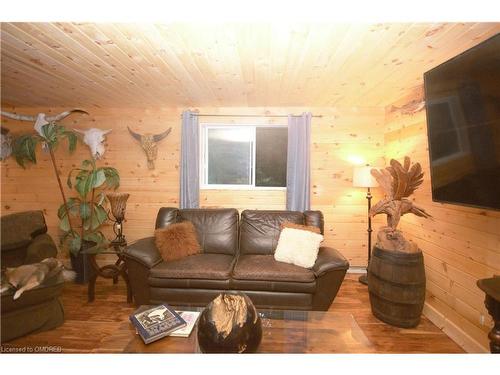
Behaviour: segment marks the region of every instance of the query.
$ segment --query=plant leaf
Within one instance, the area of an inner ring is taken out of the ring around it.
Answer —
[[[69,213],[74,216],[79,212],[79,206],[81,202],[80,198],[72,197],[67,200],[67,205]],[[66,214],[65,203],[61,204],[58,210],[58,216],[61,220],[65,215],[66,217]]]
[[[80,216],[82,220],[86,220],[90,218],[91,211],[90,204],[86,202],[82,202],[80,205]]]
[[[94,230],[101,226],[107,219],[107,214],[105,210],[102,206],[96,206],[95,205],[94,210],[92,217],[91,230]]]
[[[70,188],[74,187],[73,186],[72,182],[73,172],[77,171],[81,171],[81,169],[77,168],[73,168],[69,173],[67,179],[67,186]]]
[[[17,163],[22,167],[25,168],[25,162],[28,161],[32,163],[36,164],[37,160],[36,159],[35,148],[40,139],[37,135],[26,134],[20,136],[16,138],[13,144],[12,151]]]
[[[93,177],[93,173],[90,171],[82,169],[78,174],[76,178],[75,188],[80,195],[84,199],[91,190],[93,182],[92,175]]]
[[[95,171],[94,172],[95,177],[93,183],[93,188],[97,188],[106,182],[106,177],[104,171],[101,169],[99,169]]]
[[[71,252],[75,255],[77,255],[81,248],[82,241],[80,236],[78,234],[74,234],[74,236],[69,242],[69,248]]]
[[[67,232],[70,230],[69,221],[69,220],[68,216],[65,215],[61,220],[59,226],[62,231]]]
[[[81,168],[86,168],[93,167],[95,165],[92,160],[86,159],[84,161],[83,159],[81,166],[83,167]]]
[[[106,177],[106,186],[111,189],[115,189],[116,190],[120,185],[120,177],[118,172],[115,168],[111,167],[103,167],[102,169]]]
[[[65,136],[68,140],[68,150],[71,154],[72,153],[75,151],[77,143],[78,138],[79,139],[75,133],[71,131],[65,130],[64,133]]]
[[[106,197],[104,193],[102,192],[101,191],[98,195],[96,203],[96,205],[101,206],[104,202]]]

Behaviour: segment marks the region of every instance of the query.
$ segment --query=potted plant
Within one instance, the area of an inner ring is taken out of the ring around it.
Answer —
[[[36,165],[37,161],[35,152],[37,144],[42,144],[42,149],[49,152],[52,164],[62,198],[64,210],[67,210],[67,201],[59,174],[57,170],[55,156],[54,152],[61,140],[68,139],[68,148],[70,153],[74,152],[79,138],[75,132],[66,129],[65,127],[54,122],[50,122],[40,128],[39,133],[31,134],[23,134],[16,138],[13,143],[12,153],[18,163],[22,168],[26,168],[27,161]],[[68,223],[71,228],[72,225],[70,220]]]
[[[77,282],[87,282],[89,275],[89,267],[86,259],[88,254],[99,252],[108,247],[108,242],[103,234],[99,229],[108,218],[105,207],[106,201],[104,190],[109,189],[115,190],[119,187],[120,179],[118,171],[111,167],[97,167],[94,159],[83,160],[80,168],[75,168],[70,171],[67,180],[68,187],[76,191],[77,196],[69,198],[66,205],[61,205],[58,211],[58,216],[60,220],[60,228],[64,233],[61,241],[66,243],[69,250],[73,268],[77,274]],[[79,227],[70,226],[70,222],[75,220],[79,223]]]

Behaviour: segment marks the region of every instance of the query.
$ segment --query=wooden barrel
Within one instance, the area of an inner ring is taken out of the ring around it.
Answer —
[[[406,253],[385,250],[375,246],[373,251],[368,270],[368,286],[372,313],[379,319],[387,323],[398,327],[409,328],[417,326],[419,322],[425,299],[425,290],[426,280],[422,252]]]

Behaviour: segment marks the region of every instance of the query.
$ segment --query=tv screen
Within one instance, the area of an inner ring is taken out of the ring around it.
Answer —
[[[500,33],[425,73],[424,78],[432,192],[432,196],[435,201],[500,210]]]

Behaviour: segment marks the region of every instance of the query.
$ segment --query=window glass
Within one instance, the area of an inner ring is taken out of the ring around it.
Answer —
[[[280,128],[264,127],[256,127],[256,149],[255,166],[256,170],[255,177],[255,186],[272,187],[286,187],[287,153],[287,127]]]
[[[253,163],[252,159],[253,147],[253,128],[245,128],[241,127],[224,129],[218,128],[208,128],[207,138],[208,170],[207,175],[209,184],[248,185],[252,185],[252,169]]]

